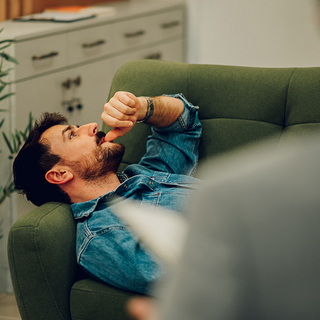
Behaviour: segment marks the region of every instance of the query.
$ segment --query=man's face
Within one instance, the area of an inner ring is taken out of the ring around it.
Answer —
[[[91,123],[80,127],[69,125],[57,125],[50,128],[42,134],[41,142],[49,144],[53,153],[59,155],[61,158],[61,164],[67,165],[80,177],[86,180],[94,180],[104,176],[111,172],[116,172],[124,154],[124,147],[120,144],[104,141],[104,133],[98,131],[98,125],[95,123]]]

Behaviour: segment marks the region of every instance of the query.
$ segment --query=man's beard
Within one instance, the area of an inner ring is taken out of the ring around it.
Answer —
[[[79,160],[68,162],[67,165],[69,165],[79,177],[87,181],[93,182],[97,182],[104,179],[112,173],[116,173],[122,160],[124,153],[125,149],[123,145],[118,143],[114,143],[108,147],[102,147],[100,143],[102,139],[102,135],[97,135],[97,146],[91,154],[81,156]]]
[[[83,159],[81,160],[80,167],[73,169],[78,173],[79,177],[87,181],[93,181],[98,180],[107,176],[111,173],[116,173],[122,160],[124,153],[124,146],[121,144],[113,144],[113,148],[103,148],[99,146],[93,151],[92,155],[89,159],[83,155]]]

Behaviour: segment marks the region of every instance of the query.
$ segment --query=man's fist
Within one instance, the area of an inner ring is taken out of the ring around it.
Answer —
[[[131,93],[127,92],[119,91],[104,105],[104,111],[101,116],[102,119],[105,124],[110,127],[113,127],[114,129],[107,133],[106,138],[105,136],[106,141],[112,141],[119,137],[124,135],[130,131],[136,122],[138,118],[140,113],[141,105],[140,100],[136,96]]]

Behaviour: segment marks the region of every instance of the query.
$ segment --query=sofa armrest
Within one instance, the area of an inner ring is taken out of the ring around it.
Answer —
[[[66,319],[70,319],[70,291],[73,284],[76,280],[78,267],[77,266],[75,253],[76,229],[70,206],[66,204],[52,202],[35,209],[18,220],[12,227],[9,233],[8,246],[8,254],[11,276],[19,310],[23,319],[44,319],[49,320]]]

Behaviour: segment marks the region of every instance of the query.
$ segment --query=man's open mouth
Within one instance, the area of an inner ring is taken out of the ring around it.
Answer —
[[[105,141],[105,136],[106,134],[104,132],[100,131],[96,133],[96,139],[97,145],[100,145],[104,143]]]

